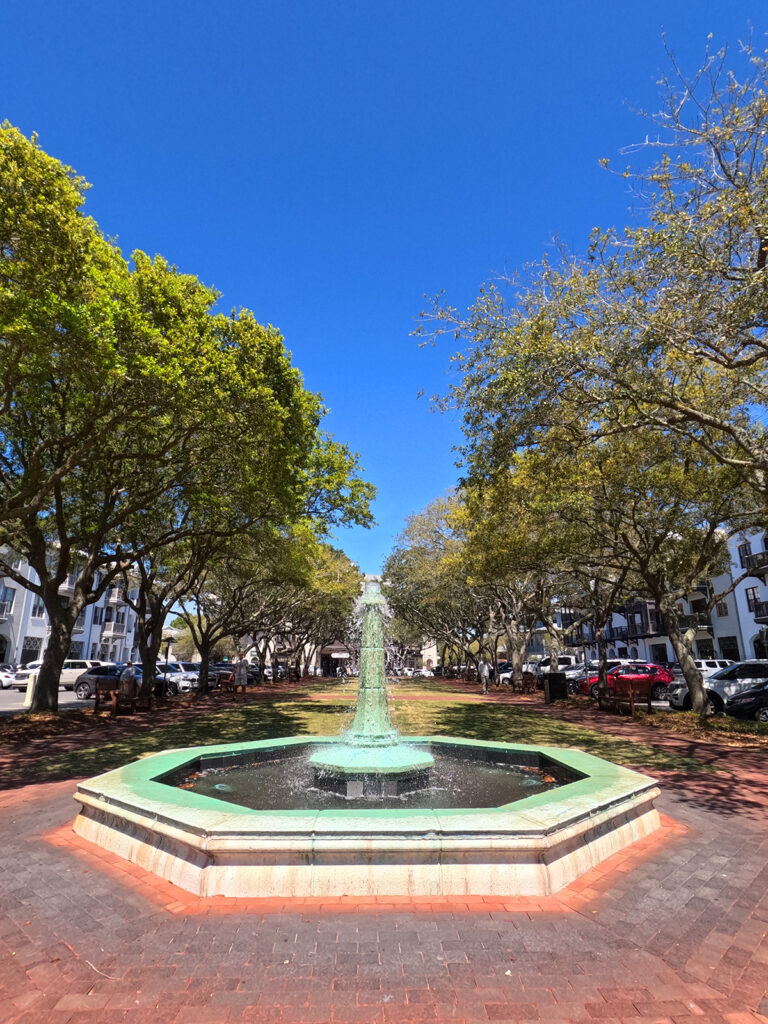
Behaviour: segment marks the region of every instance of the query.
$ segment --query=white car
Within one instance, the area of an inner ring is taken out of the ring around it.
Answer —
[[[768,681],[768,660],[753,660],[735,663],[721,669],[704,679],[705,689],[709,699],[709,706],[713,713],[723,712],[725,700],[764,681]],[[678,710],[691,710],[691,699],[685,681],[675,681],[667,686],[667,696],[671,708]]]
[[[157,674],[166,677],[171,692],[188,692],[192,689],[196,688],[198,684],[198,672],[186,669],[182,663],[176,662],[157,664],[156,670]]]
[[[557,671],[569,674],[574,674],[583,669],[583,666],[574,655],[559,655],[557,661]],[[550,672],[551,657],[546,657],[537,663],[534,671],[536,675],[541,675]]]
[[[66,690],[73,690],[76,682],[80,675],[94,664],[87,660],[66,659],[63,665],[58,684]],[[25,691],[31,674],[39,671],[43,663],[41,659],[29,663],[15,673],[13,685],[17,691]]]
[[[15,672],[9,668],[0,668],[0,689],[10,688],[14,685],[15,679]]]
[[[734,664],[733,660],[725,659],[717,659],[714,658],[710,659],[695,660],[695,664],[704,679],[708,678],[717,672]]]

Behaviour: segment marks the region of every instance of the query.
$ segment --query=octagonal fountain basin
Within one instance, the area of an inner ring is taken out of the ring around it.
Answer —
[[[358,797],[352,800],[315,784],[308,758],[325,742],[305,737],[164,751],[79,784],[75,796],[82,806],[73,828],[81,836],[199,896],[258,897],[305,897],[355,895],[546,895],[556,891],[609,856],[659,828],[654,801],[659,792],[653,779],[576,750],[429,737],[400,740],[435,757],[428,786],[397,794],[367,793],[364,779]]]

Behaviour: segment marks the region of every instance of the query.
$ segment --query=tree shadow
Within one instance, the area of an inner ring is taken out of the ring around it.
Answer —
[[[62,737],[46,745],[50,755],[41,758],[38,751],[16,752],[11,763],[4,766],[0,783],[0,790],[36,783],[93,776],[123,765],[144,754],[181,747],[243,742],[306,734],[306,716],[297,708],[262,703],[228,707],[215,713],[197,717],[186,717],[179,721],[122,735],[108,741],[84,747],[82,736]]]
[[[574,747],[607,760],[634,767],[652,770],[703,772],[710,774],[713,768],[694,757],[627,739],[623,739],[575,725],[552,716],[545,716],[508,706],[498,707],[492,705],[457,704],[436,707],[434,717],[434,730],[436,734],[492,741],[536,745]]]

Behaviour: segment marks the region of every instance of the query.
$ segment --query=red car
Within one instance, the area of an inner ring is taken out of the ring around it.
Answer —
[[[607,673],[607,684],[609,689],[613,688],[616,677],[634,685],[636,692],[640,695],[650,686],[653,700],[663,700],[666,696],[667,686],[674,681],[674,675],[667,669],[654,663],[645,663],[618,666]],[[596,674],[590,676],[588,682],[582,682],[579,687],[579,692],[585,692],[588,685],[590,695],[596,699],[598,695],[598,678]]]

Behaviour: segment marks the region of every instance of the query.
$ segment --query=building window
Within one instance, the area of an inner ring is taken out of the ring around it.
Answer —
[[[0,614],[7,615],[11,612],[15,596],[15,589],[5,586],[0,586]]]
[[[113,608],[108,606],[105,610],[104,619],[104,623],[109,623],[113,621],[114,612]]]
[[[758,587],[750,587],[745,589],[745,595],[749,611],[754,612],[756,603],[759,601],[758,591]]]
[[[69,658],[78,659],[82,658],[83,650],[83,645],[82,641],[74,641],[70,643],[69,654]]]
[[[718,601],[716,605],[716,612],[718,616],[723,617],[729,615],[727,601],[723,599]]]
[[[98,644],[94,642],[91,645],[90,660],[98,660],[97,652],[98,650]]]
[[[738,552],[741,568],[746,568],[747,563],[746,560],[748,555],[751,554],[751,542],[746,542],[738,546]]]
[[[42,648],[43,638],[41,637],[28,636],[24,638],[21,652],[20,659],[22,665],[26,665],[30,662],[39,659]]]
[[[101,607],[94,607],[92,621],[94,625],[101,625],[104,620],[104,609]]]
[[[43,618],[45,613],[45,608],[43,600],[39,595],[35,595],[33,601],[31,612],[31,618]]]

